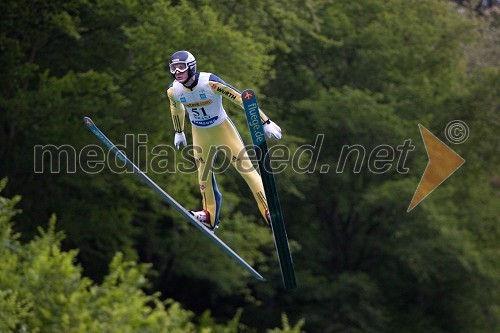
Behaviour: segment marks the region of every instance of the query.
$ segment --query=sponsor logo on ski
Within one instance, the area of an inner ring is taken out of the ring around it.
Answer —
[[[258,106],[256,102],[245,105],[248,115],[248,124],[251,130],[251,134],[254,138],[257,143],[261,143],[261,142],[265,141],[265,139],[263,131],[259,113]]]
[[[243,99],[249,101],[247,100],[251,100],[254,96],[252,92],[248,91],[244,93]]]

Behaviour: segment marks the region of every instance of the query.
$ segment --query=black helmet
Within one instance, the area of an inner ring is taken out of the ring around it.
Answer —
[[[191,78],[196,72],[196,60],[194,56],[190,52],[182,50],[183,51],[178,51],[173,54],[170,58],[169,65],[169,70],[175,79],[175,72],[178,71],[183,72],[188,70],[188,78]]]

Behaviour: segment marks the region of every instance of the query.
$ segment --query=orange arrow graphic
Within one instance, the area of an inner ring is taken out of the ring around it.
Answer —
[[[418,124],[424,143],[429,160],[429,161],[422,177],[409,206],[407,212],[409,212],[414,208],[422,201],[435,189],[456,171],[465,161],[465,160],[435,136],[423,126]]]

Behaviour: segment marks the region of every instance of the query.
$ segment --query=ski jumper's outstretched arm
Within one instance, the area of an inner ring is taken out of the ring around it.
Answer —
[[[217,94],[221,95],[225,98],[244,109],[241,93],[239,90],[212,74],[209,80],[209,85],[212,91]],[[273,138],[277,140],[281,139],[282,135],[281,128],[277,125],[259,108],[259,112],[262,123],[264,126],[264,130],[266,134],[269,138]]]
[[[225,82],[217,76],[212,74],[209,80],[209,85],[212,91],[217,94],[222,95],[223,97],[244,109],[243,102],[240,91],[231,85]],[[262,123],[268,123],[270,119],[259,107],[260,118],[261,116]]]

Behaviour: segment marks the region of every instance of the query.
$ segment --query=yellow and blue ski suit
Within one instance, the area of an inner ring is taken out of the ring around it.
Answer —
[[[185,111],[187,110],[192,127],[194,154],[198,167],[198,177],[203,207],[210,215],[212,225],[218,225],[221,201],[221,195],[217,187],[213,170],[214,159],[218,151],[223,150],[226,154],[230,154],[231,163],[245,180],[252,192],[262,215],[267,222],[266,211],[268,207],[260,175],[253,166],[249,158],[240,135],[224,109],[222,102],[223,97],[243,108],[241,93],[235,88],[225,82],[212,73],[202,72],[196,74],[197,83],[190,88],[185,86],[176,80],[167,88],[167,94],[170,101],[170,108],[175,131],[182,132],[184,128]],[[259,109],[261,119],[264,124],[269,118]]]

